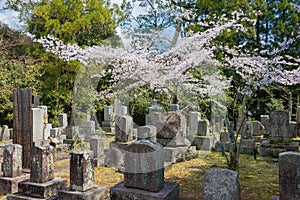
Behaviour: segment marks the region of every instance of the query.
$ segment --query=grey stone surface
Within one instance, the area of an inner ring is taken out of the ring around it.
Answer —
[[[213,149],[211,148],[214,148],[216,141],[214,137],[215,136],[197,136],[194,138],[194,142],[193,140],[192,145],[195,145],[198,151],[199,150],[204,150],[209,151]]]
[[[253,133],[252,135],[254,136],[258,136],[263,135],[264,131],[265,128],[261,122],[257,121],[252,121]]]
[[[297,132],[298,126],[297,122],[292,121],[289,123],[288,138],[296,138],[297,136]]]
[[[176,200],[178,199],[179,191],[179,185],[174,183],[165,183],[163,188],[160,191],[156,192],[147,191],[139,189],[133,188],[129,188],[125,187],[123,182],[121,182],[116,185],[110,189],[110,200]]]
[[[47,110],[48,110],[47,106],[38,106],[37,108],[41,109],[43,113],[43,118],[42,118],[44,122],[44,124],[47,124],[48,122],[48,114]]]
[[[50,181],[50,180],[54,179],[54,147],[50,146],[37,146],[33,147],[32,154],[30,174],[30,181],[33,182],[38,183],[42,183]]]
[[[279,185],[280,191],[280,200],[299,200],[300,198],[300,153],[296,152],[285,152],[280,154],[279,155],[279,179],[280,187]]]
[[[93,158],[98,158],[103,156],[104,154],[104,139],[102,138],[91,138],[90,141],[90,150],[93,151]]]
[[[157,129],[157,138],[172,139],[176,137],[176,138],[180,138],[185,139],[186,137],[186,120],[184,116],[178,112],[169,112],[164,122],[161,122],[156,125]]]
[[[275,110],[277,111],[273,111],[270,115],[269,124],[269,138],[271,142],[289,142],[288,132],[289,130],[289,114],[287,111],[281,110]]]
[[[67,179],[55,178],[51,180],[43,183],[37,183],[29,181],[26,181],[19,183],[19,193],[22,195],[27,196],[31,198],[48,198],[54,196],[58,193],[58,191],[67,186]]]
[[[94,187],[94,172],[92,164],[93,151],[81,150],[79,151],[70,153],[71,157],[70,162],[70,190],[77,191],[86,191]]]
[[[127,115],[127,106],[121,106],[120,109],[119,114],[120,116],[124,116]]]
[[[295,152],[299,152],[299,145],[298,143],[284,144],[273,144],[269,142],[271,141],[262,141],[260,145],[260,150],[259,152],[261,156],[268,156],[275,157],[279,157],[279,154],[284,152],[291,151]]]
[[[127,146],[125,150],[124,163],[124,170],[125,168],[124,177],[124,183],[125,187],[130,187],[137,188],[154,192],[161,190],[164,184],[164,158],[163,147],[161,144],[152,142],[148,140],[139,140]]]
[[[14,177],[21,176],[22,174],[22,146],[17,144],[8,144],[10,145],[6,145],[3,152],[3,159],[2,168],[3,176],[6,177]]]
[[[242,133],[242,138],[250,138],[248,139],[252,138],[254,129],[253,127],[253,123],[250,121],[248,121],[243,124]]]
[[[242,139],[240,140],[240,144],[238,144],[238,146],[240,149],[240,153],[247,154],[253,155],[252,154],[254,153],[253,150],[256,144],[255,143],[255,139]]]
[[[10,140],[10,138],[11,138],[9,129],[7,125],[3,125],[0,135],[0,141],[6,142]]]
[[[68,126],[68,122],[67,115],[66,113],[62,113],[58,115],[59,125],[61,127],[67,127]]]
[[[297,107],[296,116],[296,121],[299,125],[300,123],[300,106]]]
[[[113,117],[113,107],[111,106],[105,106],[104,109],[104,121],[112,121]]]
[[[0,195],[3,195],[10,194],[18,192],[18,184],[23,181],[28,180],[30,175],[29,174],[25,174],[20,176],[14,177],[0,177]]]
[[[266,132],[268,132],[269,126],[269,115],[261,115],[260,118],[260,120],[265,129]]]
[[[203,199],[208,200],[239,200],[241,199],[240,190],[240,185],[237,172],[230,170],[226,169],[214,168],[210,170],[205,171],[204,178],[202,185],[203,189]]]
[[[39,140],[44,139],[44,130],[45,126],[44,121],[44,111],[42,109],[38,108],[32,108],[32,132],[33,142]]]
[[[60,190],[58,193],[58,195],[57,199],[60,200],[107,200],[106,195],[106,187],[104,186],[95,186],[95,187],[83,192],[78,191],[74,191],[67,189]]]
[[[200,136],[208,136],[209,134],[209,121],[205,119],[201,120],[199,120],[198,123],[198,128],[197,135]]]
[[[115,122],[115,141],[118,142],[127,142],[132,140],[133,130],[133,121],[131,116],[117,116]]]
[[[188,123],[190,131],[191,130],[195,130],[197,133],[198,127],[198,122],[201,118],[201,114],[198,112],[190,112],[189,117],[189,123]]]
[[[155,126],[149,125],[147,126],[142,126],[138,127],[137,132],[137,139],[139,140],[146,139],[150,140],[154,142],[156,142],[156,138],[157,130]]]

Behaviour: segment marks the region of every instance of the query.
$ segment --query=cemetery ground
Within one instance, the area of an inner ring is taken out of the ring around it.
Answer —
[[[272,196],[279,196],[279,169],[278,162],[271,159],[260,157],[256,160],[254,160],[253,155],[240,154],[239,177],[241,188],[242,200],[260,200],[271,199]],[[227,166],[225,157],[222,157],[221,152],[198,151],[199,157],[191,160],[174,164],[170,166],[166,166],[165,173],[165,181],[178,183],[180,186],[180,198],[188,200],[202,200],[202,185],[205,170],[208,170],[215,167],[224,168]],[[109,168],[102,166],[94,169],[95,184],[107,186],[107,197],[109,197],[109,188],[123,180],[123,175],[121,172],[117,172],[114,168]],[[56,172],[55,177],[67,178],[69,186],[69,159],[66,159],[69,152],[58,153],[56,162],[54,163]],[[75,146],[74,150],[85,149],[89,149],[87,144]],[[108,138],[106,146],[110,140],[114,140],[112,138]],[[6,199],[6,196],[0,196],[0,199]]]

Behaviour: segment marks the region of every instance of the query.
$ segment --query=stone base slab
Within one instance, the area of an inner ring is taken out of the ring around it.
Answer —
[[[25,196],[19,193],[15,193],[7,196],[7,200],[56,200],[56,197],[42,198],[38,198],[27,196]]]
[[[91,189],[84,192],[76,191],[72,191],[68,189],[64,189],[59,191],[57,200],[105,200],[106,198],[106,187],[104,186],[95,186],[95,187]]]
[[[260,155],[263,156],[279,157],[279,154],[283,152],[291,151],[295,152],[299,152],[299,145],[297,143],[293,144],[272,144],[268,142],[270,141],[263,141],[260,145]]]
[[[187,160],[189,160],[193,158],[197,157],[196,147],[194,146],[183,146],[185,147],[180,146],[178,147],[164,147],[164,162],[168,163],[172,163],[181,162]]]
[[[30,180],[19,183],[19,193],[20,193],[25,196],[30,196],[38,198],[50,198],[48,197],[55,196],[58,192],[58,191],[66,187],[67,185],[67,181],[66,179],[58,178],[54,178],[53,180],[42,183],[37,183],[29,181]]]
[[[12,178],[13,177],[0,177],[0,195],[2,195],[14,193],[18,192],[18,183],[26,180],[30,178],[30,174],[24,174],[24,175]]]
[[[214,136],[195,136],[194,141],[193,140],[192,145],[195,145],[197,150],[204,150],[208,151],[212,150],[212,147],[213,149],[215,145],[215,141]]]
[[[179,190],[179,185],[175,183],[169,183],[165,182],[164,187],[158,192],[152,192],[138,189],[134,188],[128,188],[124,186],[124,182],[121,182],[114,186],[114,187],[110,188],[110,200],[125,200],[123,199],[130,200],[178,200]]]

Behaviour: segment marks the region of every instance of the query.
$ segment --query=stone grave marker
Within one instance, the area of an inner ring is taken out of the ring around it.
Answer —
[[[38,108],[32,108],[32,132],[33,142],[35,141],[44,139],[43,134],[44,136],[44,128],[45,126],[43,118],[44,118],[44,111],[42,109]]]
[[[3,161],[2,165],[3,177],[0,177],[0,195],[8,194],[18,192],[18,183],[23,181],[29,178],[29,174],[23,175],[22,172],[22,146],[18,144],[9,144],[4,147],[3,156]]]
[[[95,200],[93,199],[101,200],[105,200],[106,194],[105,195],[106,187],[100,186],[94,184],[94,172],[92,164],[93,152],[85,150],[69,153],[71,154],[70,167],[70,187],[59,191],[58,196],[58,200]]]
[[[9,129],[7,125],[3,125],[0,137],[0,141],[4,141],[3,142],[11,140],[10,139],[10,133]]]
[[[149,125],[147,126],[142,126],[138,127],[137,132],[137,140],[150,140],[154,142],[156,142],[156,138],[157,130],[155,126]]]
[[[29,169],[30,167],[30,158],[33,139],[32,134],[32,110],[31,112],[32,104],[32,89],[30,88],[23,88],[21,89],[15,89],[13,92],[13,143],[16,144],[21,144],[22,146],[22,160],[23,168]]]
[[[260,120],[265,129],[266,132],[268,132],[269,124],[269,115],[261,115],[260,118]]]
[[[261,122],[257,121],[252,121],[253,132],[253,136],[259,136],[263,135],[264,131],[265,128]]]
[[[60,189],[66,187],[67,181],[66,179],[56,178],[54,176],[54,148],[49,145],[44,146],[35,146],[32,151],[30,180],[24,181],[19,183],[19,188],[17,193],[12,194],[7,197],[8,200],[29,199],[39,198],[43,199],[47,199],[56,195]]]
[[[289,130],[289,113],[286,111],[280,110],[276,110],[278,111],[274,111],[270,114],[269,125],[269,130],[270,136],[269,138],[271,142],[289,142],[288,132]]]
[[[113,107],[111,106],[105,106],[104,109],[104,120],[102,122],[102,129],[105,131],[110,132],[112,131],[111,127],[112,129],[112,123],[114,115],[113,111]]]
[[[133,130],[133,121],[131,116],[118,116],[116,117],[115,126],[115,141],[118,142],[127,142],[131,140],[132,140]]]
[[[110,200],[138,199],[165,200],[178,200],[179,188],[178,184],[168,183],[164,182],[164,159],[163,146],[158,143],[155,143],[148,140],[139,140],[127,146],[126,149],[124,161],[125,172],[124,173],[124,181],[116,185],[110,189]]]
[[[298,152],[285,152],[279,154],[279,186],[280,200],[299,200],[300,198],[300,153]]]
[[[104,140],[101,138],[91,138],[90,141],[90,149],[93,153],[92,162],[93,166],[96,167],[100,166],[104,164]]]
[[[203,199],[208,200],[240,200],[241,198],[240,189],[240,185],[237,172],[230,170],[226,169],[214,168],[210,170],[205,171],[204,178],[202,185],[203,189]]]
[[[68,126],[68,122],[67,115],[66,113],[62,113],[58,115],[59,125],[60,127],[64,127],[64,128]]]

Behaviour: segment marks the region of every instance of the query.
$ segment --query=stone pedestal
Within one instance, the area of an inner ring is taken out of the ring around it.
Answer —
[[[277,157],[275,158],[279,157],[279,154],[284,152],[291,151],[295,152],[299,152],[299,145],[298,143],[290,144],[272,144],[268,141],[263,141],[260,145],[260,155],[263,156]]]
[[[252,155],[254,153],[255,141],[254,139],[241,139],[240,142],[240,144],[238,144],[238,147],[240,147],[240,153],[244,154],[248,154]]]
[[[105,159],[104,152],[104,140],[100,138],[91,138],[90,141],[90,150],[93,151],[92,165],[95,167],[100,167],[98,166],[104,165],[104,157]]]
[[[20,176],[14,177],[0,177],[0,195],[10,194],[18,192],[18,184],[23,181],[27,180],[31,177],[30,176],[29,174],[25,174]]]
[[[77,191],[73,191],[69,189],[64,189],[59,191],[57,200],[58,199],[61,200],[106,200],[106,187],[104,186],[97,186],[93,188],[92,188],[89,190],[83,192]]]
[[[67,180],[65,179],[59,178],[55,178],[51,180],[43,183],[36,183],[28,180],[28,181],[21,182],[19,185],[19,194],[30,197],[41,198],[48,198],[56,195],[60,189],[61,189],[67,186]]]
[[[35,146],[32,152],[31,167],[30,180],[24,181],[19,183],[18,193],[13,194],[8,196],[8,199],[14,200],[21,199],[32,199],[36,198],[47,199],[56,195],[60,189],[64,188],[67,184],[67,180],[59,178],[54,178],[54,163],[53,165],[54,159],[53,154],[54,154],[52,146]]]
[[[71,153],[70,168],[70,188],[66,189],[60,190],[58,194],[58,200],[74,200],[72,199],[80,200],[91,200],[95,199],[104,200],[106,196],[105,192],[107,187],[105,187],[94,185],[94,172],[92,164],[92,159],[93,151],[82,150],[75,152]]]
[[[17,144],[9,144],[4,147],[3,156],[3,161],[2,165],[3,177],[0,177],[0,195],[18,192],[18,183],[27,179],[29,179],[29,174],[23,175],[22,174],[22,146]]]
[[[192,144],[193,145],[195,145],[197,150],[204,150],[208,151],[212,150],[215,146],[216,141],[214,137],[215,136],[195,136],[194,140]]]
[[[148,140],[139,140],[129,145],[126,148],[124,163],[124,181],[116,185],[110,189],[110,200],[116,200],[133,199],[131,200],[141,199],[158,200],[160,199],[177,200],[179,188],[178,184],[164,183],[164,149],[162,145],[158,143],[152,142]]]
[[[140,200],[144,199],[155,200],[176,200],[178,199],[179,191],[179,185],[174,183],[165,183],[163,188],[158,192],[152,192],[144,190],[133,188],[129,188],[125,187],[123,182],[121,182],[116,185],[110,189],[110,200],[125,200],[123,199],[133,200],[140,199]]]

